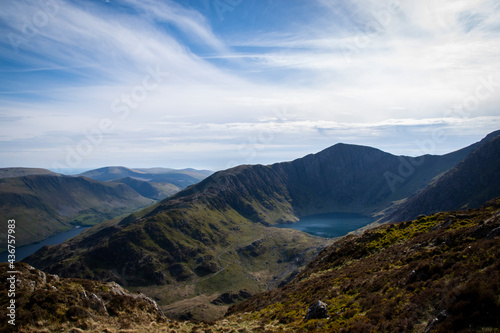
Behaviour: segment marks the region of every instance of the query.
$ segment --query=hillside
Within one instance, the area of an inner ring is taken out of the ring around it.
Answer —
[[[292,212],[285,209],[288,198],[284,197],[283,186],[278,177],[268,175],[269,167],[241,166],[224,173],[219,173],[179,194],[132,215],[119,222],[106,222],[66,243],[56,246],[45,247],[24,260],[38,268],[67,277],[80,277],[119,282],[124,285],[139,288],[148,295],[156,297],[167,314],[185,318],[214,319],[221,316],[235,299],[219,303],[215,300],[224,293],[247,296],[269,288],[274,288],[297,272],[299,268],[311,260],[329,241],[288,229],[266,228],[270,224],[284,218],[293,218]],[[215,186],[218,181],[224,181],[224,189]]]
[[[432,180],[448,170],[461,161],[474,149],[475,145],[470,146],[453,153],[441,156],[426,155],[414,158],[405,156],[396,156],[370,147],[342,144],[337,144],[318,153],[290,162],[278,163],[271,166],[284,180],[291,197],[295,213],[300,216],[331,212],[355,212],[370,216],[379,216],[384,209],[426,187]],[[388,174],[402,179],[394,184],[388,182]],[[406,172],[405,177],[401,177],[402,171]]]
[[[288,284],[280,288],[255,295],[241,304],[231,307],[225,318],[215,322],[205,323],[165,319],[152,300],[125,290],[115,283],[104,283],[88,280],[60,278],[19,263],[15,267],[19,271],[17,287],[18,320],[20,331],[35,332],[133,332],[374,332],[497,332],[500,324],[500,266],[496,258],[500,257],[500,197],[476,210],[444,212],[411,221],[384,225],[358,236],[346,236],[325,249]],[[308,307],[319,300],[327,304],[328,318],[305,319]],[[7,304],[6,289],[0,292],[0,303]],[[217,301],[231,298],[232,294],[226,294]],[[6,264],[0,264],[1,272],[7,271]],[[5,281],[7,277],[3,272],[0,276]]]
[[[116,179],[111,182],[125,184],[143,196],[155,200],[160,200],[179,192],[182,189],[177,186],[170,183],[162,183],[152,182],[136,179],[137,178],[125,177],[127,178]]]
[[[497,332],[500,325],[500,266],[497,259],[500,255],[500,199],[496,199],[480,209],[442,213],[406,222],[384,225],[358,236],[347,236],[321,252],[292,282],[281,288],[257,295],[242,303],[230,308],[226,321],[257,321],[270,332],[298,332],[302,331],[335,332]],[[329,318],[305,320],[305,316],[309,306],[319,300],[327,304]]]
[[[5,219],[16,219],[16,245],[20,246],[41,240],[52,235],[72,228],[78,225],[92,225],[121,215],[126,214],[153,203],[153,201],[140,195],[129,187],[122,184],[104,183],[80,177],[73,177],[48,174],[44,175],[33,175],[0,179],[0,216]],[[3,223],[0,227],[0,247],[5,250],[7,225]]]
[[[500,144],[500,131],[490,134],[486,139],[482,140],[476,149],[461,162],[445,174],[422,191],[417,193],[411,197],[394,212],[386,217],[385,220],[399,221],[414,218],[420,214],[428,214],[460,208],[474,208],[479,206],[483,203],[492,198],[500,196]]]
[[[9,178],[26,176],[33,175],[60,175],[58,174],[53,172],[45,169],[37,168],[30,168],[14,167],[12,168],[0,168],[0,179],[5,178]]]
[[[78,327],[85,330],[104,331],[108,329],[131,329],[141,326],[146,327],[152,324],[162,323],[165,327],[169,327],[166,319],[156,303],[144,295],[131,293],[115,283],[102,283],[94,281],[78,279],[64,279],[41,271],[22,263],[17,263],[15,268],[17,281],[15,289],[15,297],[9,297],[7,288],[3,288],[0,292],[0,302],[2,306],[2,320],[0,324],[0,332],[67,332]],[[7,306],[13,298],[15,302],[15,326],[11,326],[8,322],[9,318],[6,313]],[[7,263],[0,263],[0,278],[6,282],[9,277]]]

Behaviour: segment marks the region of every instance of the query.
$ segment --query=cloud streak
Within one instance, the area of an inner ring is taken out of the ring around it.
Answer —
[[[273,143],[259,144],[253,163],[270,162],[272,156],[283,158],[313,151],[341,141],[378,146],[399,153],[416,151],[412,143],[438,127],[457,140],[459,131],[469,132],[472,141],[497,128],[500,102],[500,5],[493,0],[467,1],[341,1],[317,0],[307,5],[296,3],[277,5],[280,25],[270,21],[269,8],[252,0],[230,13],[223,23],[217,15],[204,13],[179,1],[125,0],[107,3],[62,1],[44,2],[53,5],[45,8],[30,1],[8,0],[0,13],[0,33],[8,38],[0,40],[0,106],[1,156],[6,165],[34,165],[49,167],[55,161],[64,161],[67,146],[76,147],[88,131],[96,130],[103,119],[111,121],[115,131],[106,134],[94,153],[82,159],[80,167],[118,164],[109,157],[126,162],[139,154],[148,162],[169,166],[196,166],[215,169],[225,167],[229,155],[241,156],[241,145],[249,138],[272,131]],[[143,82],[152,68],[165,74],[154,88],[145,90]],[[135,107],[129,107],[126,117],[115,109],[127,97],[133,99]],[[157,154],[176,156],[177,165],[166,165]],[[456,144],[449,140],[440,146],[440,153],[457,148]],[[194,156],[184,156],[186,163],[182,165],[180,153],[183,149]],[[16,36],[23,42],[14,47],[9,37]],[[244,25],[237,22],[249,18],[258,23]],[[290,117],[275,114],[284,108]],[[11,148],[23,146],[16,155]]]

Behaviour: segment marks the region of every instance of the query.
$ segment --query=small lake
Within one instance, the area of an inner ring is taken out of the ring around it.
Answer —
[[[332,238],[344,236],[350,232],[361,228],[375,221],[374,219],[359,214],[351,213],[327,213],[325,214],[320,214],[303,217],[296,223],[275,225],[275,227],[282,228],[290,228],[299,230],[310,234],[316,236],[328,238]]]
[[[16,247],[16,262],[21,260],[27,257],[46,245],[56,245],[61,243],[68,239],[73,237],[77,235],[90,227],[81,227],[79,228],[74,228],[66,232],[61,233],[47,238],[39,242],[26,245],[18,247]],[[7,262],[9,252],[4,252],[0,254],[0,262]]]

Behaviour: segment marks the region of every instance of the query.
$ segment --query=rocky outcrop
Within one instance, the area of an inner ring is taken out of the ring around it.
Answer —
[[[327,304],[319,300],[316,302],[307,309],[307,312],[305,316],[305,320],[317,319],[321,319],[328,318],[328,308]]]
[[[15,289],[16,319],[17,326],[34,325],[39,325],[45,328],[67,322],[86,329],[90,321],[94,322],[113,323],[131,320],[135,322],[150,323],[154,321],[163,321],[167,319],[155,301],[144,295],[129,292],[114,282],[106,283],[81,279],[71,279],[61,278],[56,275],[49,274],[22,263],[16,263],[16,285]],[[5,280],[9,275],[8,263],[0,263],[0,279]],[[7,300],[7,289],[0,293],[1,298]],[[2,325],[7,323],[3,320]]]

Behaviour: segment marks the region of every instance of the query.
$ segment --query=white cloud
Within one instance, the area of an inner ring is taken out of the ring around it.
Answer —
[[[62,135],[58,153],[46,154],[48,159],[60,159],[67,144],[77,144],[87,130],[95,129],[101,119],[111,119],[117,132],[107,137],[101,149],[122,155],[125,146],[131,155],[145,150],[147,154],[191,152],[238,152],[241,141],[272,130],[276,142],[268,145],[269,153],[284,157],[279,151],[299,140],[305,141],[306,149],[341,140],[370,145],[373,136],[384,147],[392,147],[388,140],[402,128],[412,133],[410,137],[419,136],[417,128],[442,128],[449,132],[471,130],[476,136],[498,127],[498,106],[500,102],[500,74],[499,5],[492,0],[464,1],[441,0],[402,1],[400,10],[391,12],[387,2],[316,0],[325,10],[313,20],[302,24],[284,26],[282,31],[257,29],[246,34],[227,32],[223,39],[214,32],[207,17],[174,1],[123,0],[129,10],[116,10],[110,5],[61,2],[58,10],[36,34],[20,45],[17,55],[8,43],[0,43],[0,50],[7,61],[26,64],[22,67],[1,68],[0,115],[22,117],[0,125],[4,142],[25,144],[25,140],[41,142],[45,137],[52,150],[58,148],[53,137]],[[0,33],[23,35],[23,22],[29,22],[40,9],[27,1],[8,1],[0,13]],[[157,67],[170,74],[122,119],[113,109],[113,104],[142,86],[149,69]],[[377,18],[386,20],[378,33],[364,33]],[[476,97],[479,105],[465,109],[464,102]],[[495,84],[487,88],[479,88],[490,76]],[[490,92],[487,98],[477,98],[478,89],[483,95]],[[204,51],[197,55],[196,47],[202,45]],[[163,29],[167,25],[177,32],[173,33]],[[339,21],[332,24],[332,16]]]

